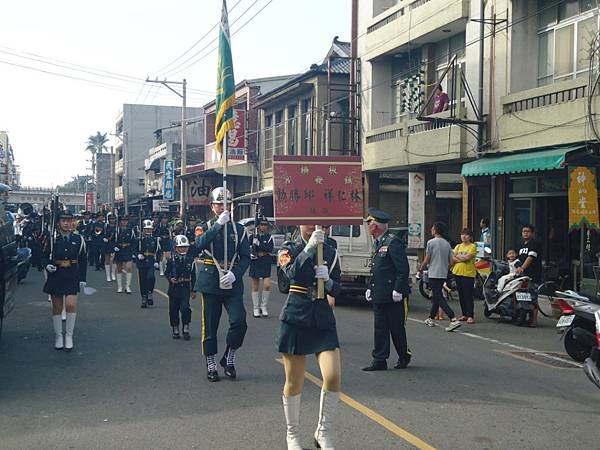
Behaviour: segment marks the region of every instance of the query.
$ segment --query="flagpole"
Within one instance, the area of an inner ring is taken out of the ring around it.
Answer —
[[[223,181],[224,209],[226,212],[228,207],[227,190],[227,163],[228,141],[228,133],[226,133],[223,142],[222,152],[223,170]],[[224,227],[224,265],[223,269],[225,272],[228,271],[228,243],[227,222]],[[230,215],[231,220],[234,219]],[[235,226],[233,222],[231,226]]]

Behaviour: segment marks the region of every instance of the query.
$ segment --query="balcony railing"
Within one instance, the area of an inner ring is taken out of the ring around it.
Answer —
[[[414,119],[416,120],[405,120],[398,123],[371,130],[365,140],[367,144],[384,141],[410,135],[448,127],[449,123],[435,122],[427,122],[421,121]],[[450,117],[450,112],[447,111],[429,116],[434,117],[445,118]],[[379,128],[381,131],[377,132]]]
[[[504,113],[508,114],[557,104],[564,103],[587,97],[588,89],[587,81],[582,79],[577,79],[567,82],[559,83],[541,88],[526,91],[512,95],[507,96],[503,105]]]

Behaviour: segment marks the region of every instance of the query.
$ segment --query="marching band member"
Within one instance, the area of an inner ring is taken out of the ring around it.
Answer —
[[[141,292],[141,308],[146,308],[153,305],[153,292],[155,284],[155,275],[154,271],[159,268],[159,263],[161,251],[160,238],[153,236],[153,225],[151,220],[143,220],[143,226],[142,235],[139,240],[139,244],[136,264],[137,264],[140,288]]]
[[[190,340],[189,325],[191,319],[190,296],[193,300],[196,295],[194,288],[196,277],[194,256],[188,252],[190,245],[188,238],[184,235],[177,235],[174,239],[174,251],[171,257],[167,263],[165,274],[169,283],[168,295],[169,299],[169,310],[170,322],[172,329],[172,336],[175,340],[180,338],[179,322],[181,314],[182,331],[184,340]]]
[[[114,259],[116,266],[117,293],[123,293],[123,276],[125,276],[125,292],[131,295],[131,286],[133,263],[133,256],[137,239],[135,234],[134,227],[129,224],[129,219],[126,215],[119,218],[119,227],[116,234],[116,240],[114,248]]]
[[[114,262],[114,258],[116,242],[116,216],[110,212],[107,215],[107,220],[108,222],[105,227],[103,241],[104,264],[106,275],[106,281],[116,281],[116,265]]]
[[[267,307],[270,294],[271,258],[271,254],[274,245],[272,235],[268,232],[269,226],[269,221],[263,216],[259,220],[252,242],[252,248],[249,274],[252,282],[252,287],[253,317],[257,318],[261,316],[268,317],[268,312]],[[260,282],[262,278],[263,286],[262,296],[260,296]]]

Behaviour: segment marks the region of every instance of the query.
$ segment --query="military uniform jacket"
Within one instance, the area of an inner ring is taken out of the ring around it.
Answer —
[[[257,258],[253,261],[259,262],[263,262],[268,261],[269,265],[271,264],[270,254],[273,250],[274,245],[272,236],[268,233],[254,235],[259,241],[258,246],[254,246],[254,252]]]
[[[105,229],[105,233],[104,237],[108,240],[111,247],[114,247],[114,245],[116,241],[116,232],[117,230],[116,225],[113,225],[109,223],[110,224],[106,224]]]
[[[235,223],[227,223],[228,255],[229,270],[234,274],[236,279],[232,289],[222,290],[219,286],[220,272],[224,265],[224,234],[223,227],[217,223],[208,222],[201,225],[203,233],[195,239],[195,245],[199,253],[199,267],[195,290],[199,292],[226,296],[243,295],[243,277],[250,264],[250,246],[245,228],[241,224]]]
[[[187,255],[181,255],[176,252],[173,253],[172,257],[168,260],[165,272],[165,276],[169,282],[168,296],[180,296],[189,295],[191,290],[194,288],[196,280],[195,259],[188,251]]]
[[[92,232],[91,239],[94,244],[99,246],[103,246],[104,243],[103,240],[105,236],[106,224],[102,222],[94,222],[92,228]]]
[[[393,302],[392,293],[395,290],[403,295],[407,295],[411,292],[408,283],[409,269],[408,260],[405,251],[404,245],[397,236],[387,231],[374,246],[371,263],[371,278],[369,282],[369,287],[371,290],[371,295],[374,303],[386,303]]]
[[[86,246],[83,239],[80,235],[71,233],[66,235],[59,234],[51,240],[53,240],[52,247],[50,239],[47,240],[42,253],[43,266],[53,265],[58,269],[53,273],[48,273],[48,280],[58,281],[58,280],[70,283],[76,281],[77,285],[80,281],[86,281],[87,265],[87,259]]]
[[[88,243],[91,239],[92,230],[93,222],[91,221],[86,221],[82,220],[78,223],[77,228],[77,230],[81,236],[83,236],[84,240]]]
[[[148,268],[153,266],[160,258],[161,249],[159,239],[159,237],[142,235],[138,242],[138,246],[137,250],[134,254],[136,262],[138,268]],[[144,255],[144,259],[140,260],[136,257],[140,253]]]
[[[125,227],[118,230],[116,237],[115,247],[119,248],[119,252],[114,252],[116,253],[116,257],[119,262],[123,262],[130,261],[136,253],[138,249],[134,246],[137,244],[137,241],[133,228],[129,227]]]
[[[289,292],[280,315],[280,320],[288,324],[325,329],[335,325],[335,320],[330,305],[325,301],[314,302],[317,296],[317,281],[314,268],[317,264],[316,251],[314,255],[310,255],[303,251],[306,244],[300,235],[295,241],[286,241],[278,253],[278,263],[290,282]],[[336,249],[324,243],[323,248],[324,263],[328,266],[331,281],[329,289],[325,288],[325,293],[335,297],[341,293],[341,271]]]

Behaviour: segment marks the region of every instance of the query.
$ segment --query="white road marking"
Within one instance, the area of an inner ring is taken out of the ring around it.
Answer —
[[[469,332],[456,330],[452,333],[457,333],[472,338],[484,341],[501,346],[507,347],[519,351],[532,353],[543,357],[572,365],[581,368],[584,366],[580,363],[555,356],[542,351],[537,350],[502,341],[495,339],[482,336]],[[422,320],[408,317],[408,320],[423,324]]]

